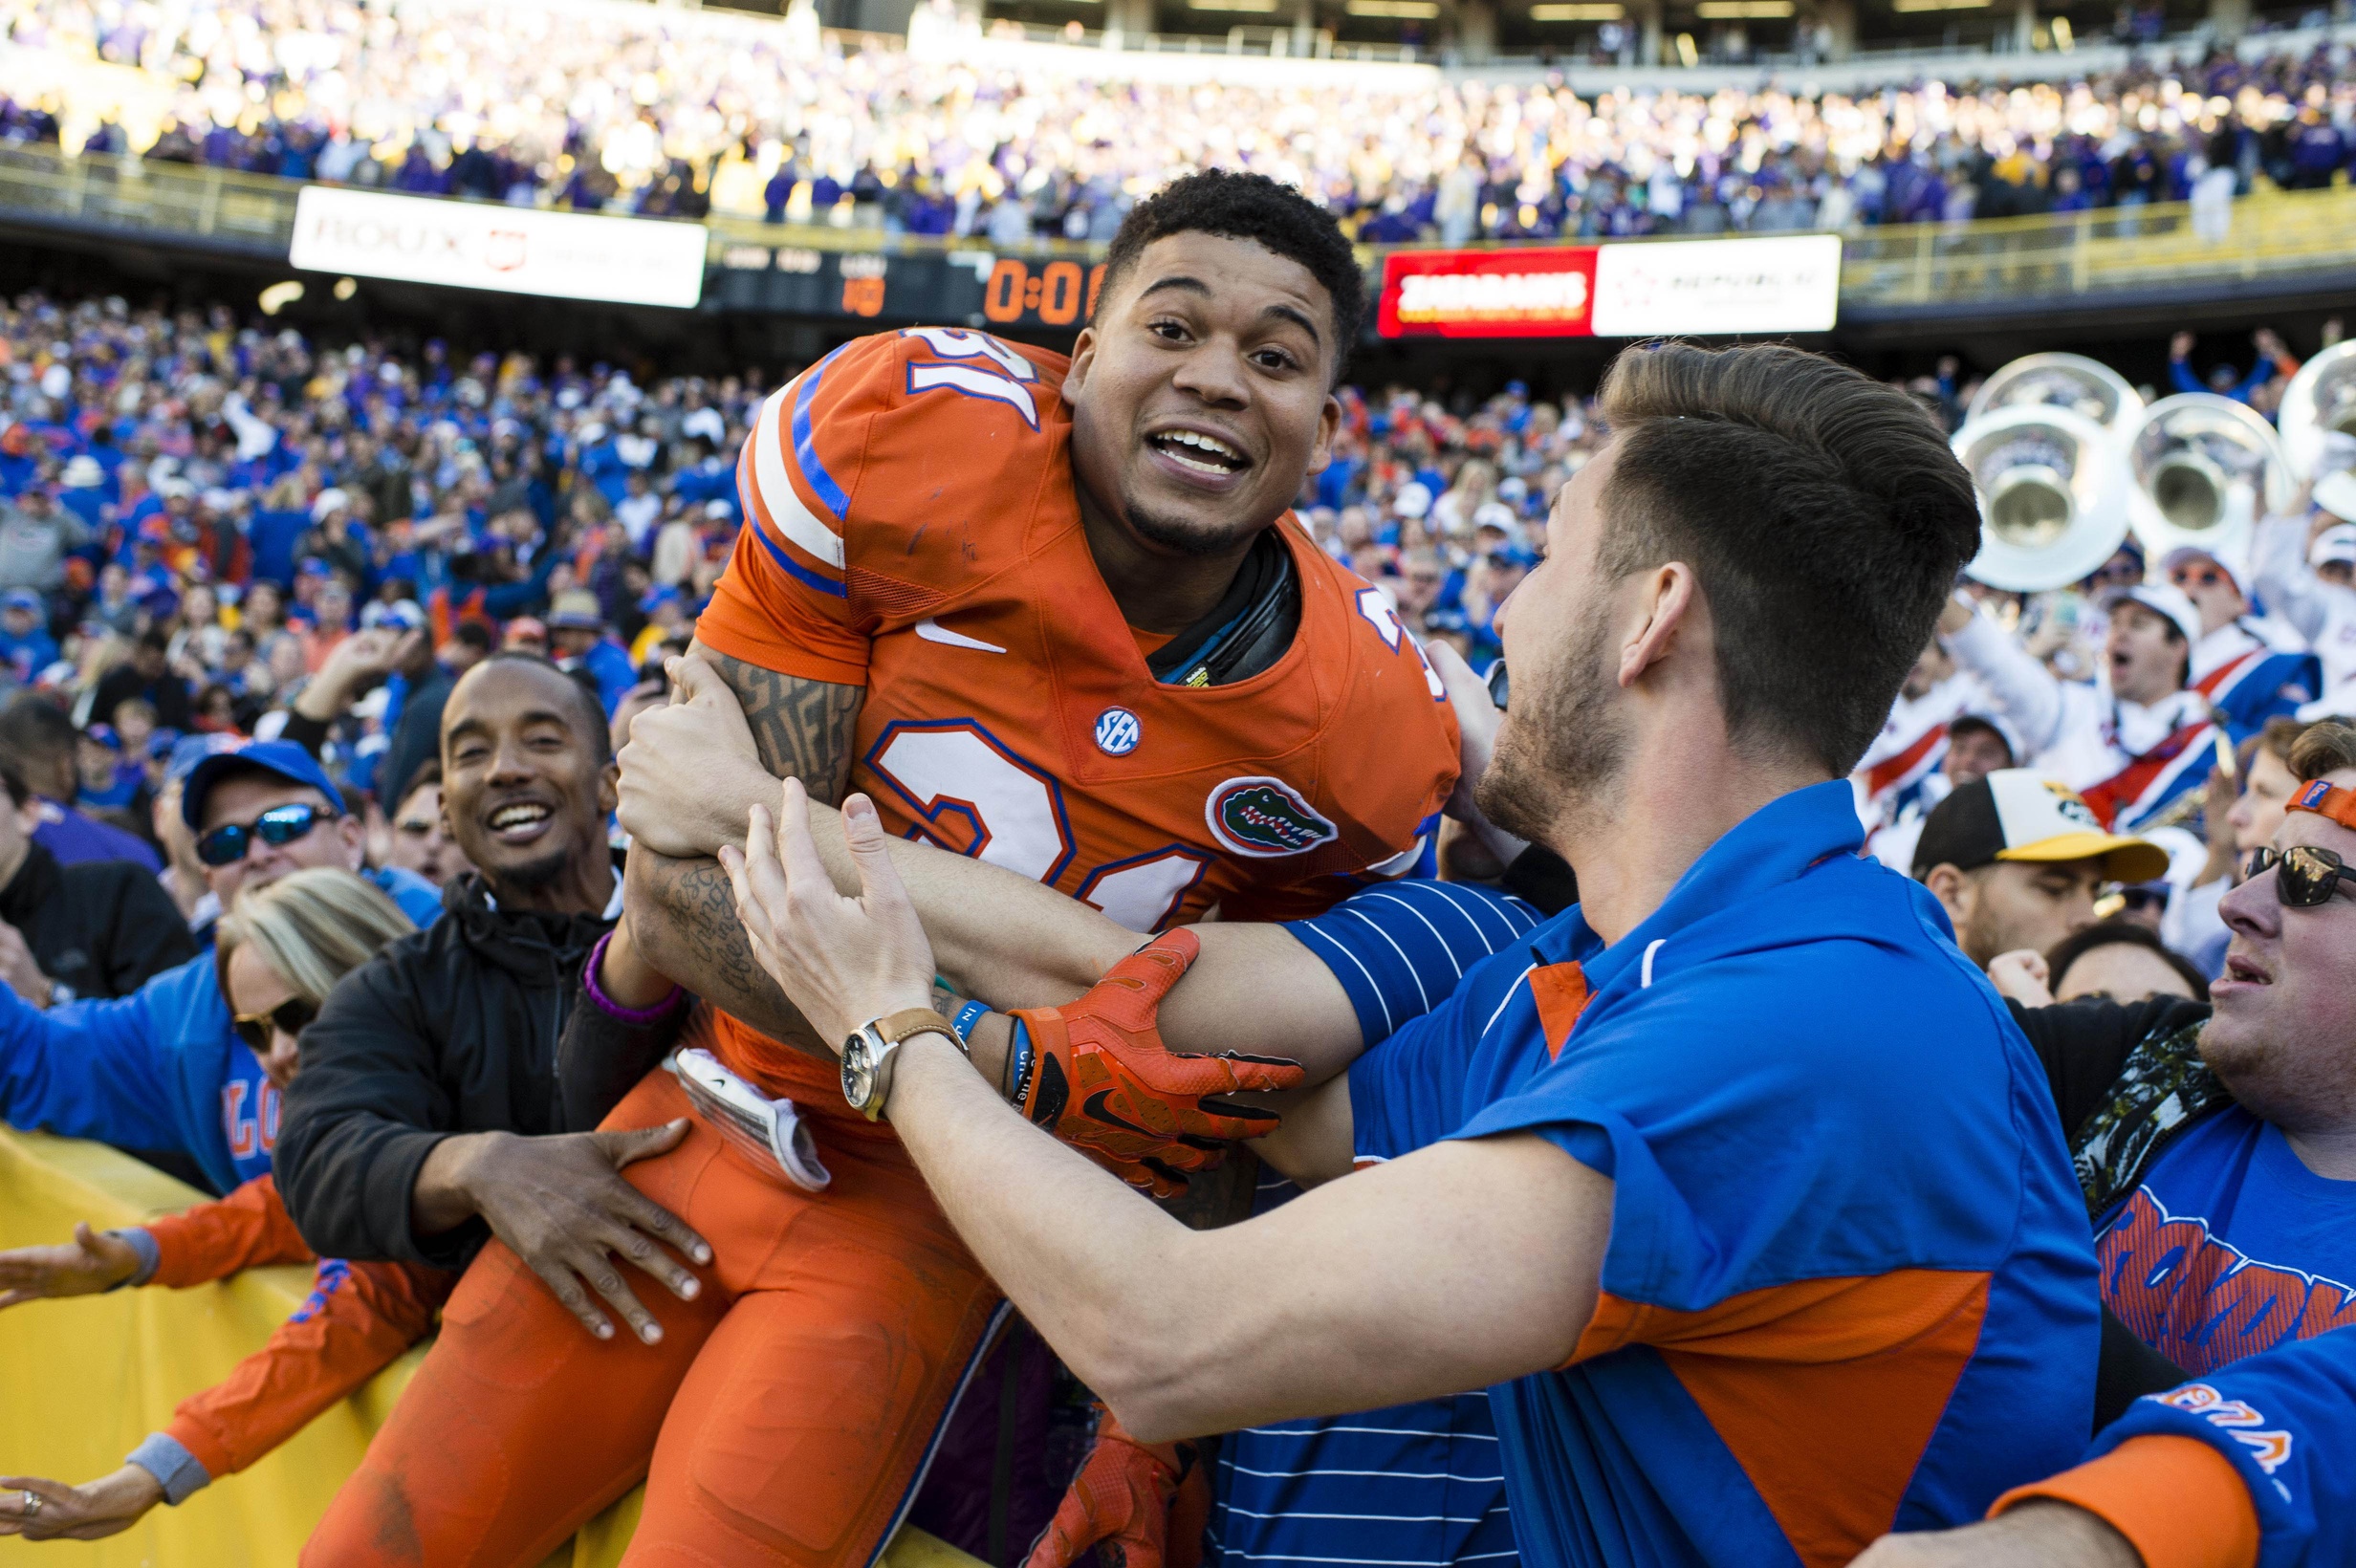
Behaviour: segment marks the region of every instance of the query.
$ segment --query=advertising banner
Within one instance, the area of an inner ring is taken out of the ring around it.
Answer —
[[[1600,246],[1394,251],[1385,257],[1377,316],[1380,337],[1496,338],[1692,336],[1829,331],[1837,316],[1841,243],[1834,235],[1775,235],[1720,240],[1603,244]]]
[[[1841,239],[1835,234],[1808,234],[1603,246],[1597,260],[1592,331],[1602,337],[1746,335],[1829,331],[1836,322],[1841,265]]]
[[[299,192],[289,261],[299,270],[611,303],[692,308],[703,295],[708,233],[701,225],[566,212],[310,185]]]
[[[1382,337],[1515,338],[1591,335],[1590,316],[1597,268],[1598,247],[1572,247],[1473,250],[1396,251],[1385,258],[1378,314],[1378,331]]]

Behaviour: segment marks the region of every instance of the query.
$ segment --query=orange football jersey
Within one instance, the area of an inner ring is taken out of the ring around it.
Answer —
[[[696,635],[718,653],[806,679],[865,686],[850,785],[874,798],[887,827],[1049,883],[1142,933],[1204,917],[1278,919],[1316,913],[1363,875],[1401,875],[1421,863],[1457,773],[1457,730],[1440,682],[1380,592],[1323,554],[1290,512],[1276,525],[1301,583],[1301,618],[1292,646],[1268,670],[1230,685],[1191,687],[1157,682],[1093,559],[1081,524],[1069,460],[1070,413],[1058,392],[1067,360],[971,331],[922,328],[862,338],[839,349],[767,400],[738,463],[746,523]]]

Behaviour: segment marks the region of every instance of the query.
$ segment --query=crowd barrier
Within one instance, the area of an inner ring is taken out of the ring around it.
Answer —
[[[31,1474],[79,1484],[111,1471],[147,1432],[164,1427],[177,1402],[223,1378],[306,1299],[312,1284],[309,1268],[252,1270],[229,1281],[183,1291],[141,1289],[60,1301],[36,1301],[0,1312],[0,1474]],[[216,1483],[178,1508],[158,1507],[129,1531],[98,1542],[29,1542],[0,1536],[0,1563],[69,1568],[291,1568],[312,1529],[424,1356],[422,1345],[245,1473]],[[79,1219],[98,1229],[128,1225],[202,1201],[196,1190],[104,1145],[0,1129],[0,1249],[59,1242]],[[608,1568],[620,1560],[638,1515],[641,1495],[634,1492],[585,1527],[540,1568]],[[980,1568],[977,1560],[910,1529],[886,1552],[886,1568]]]

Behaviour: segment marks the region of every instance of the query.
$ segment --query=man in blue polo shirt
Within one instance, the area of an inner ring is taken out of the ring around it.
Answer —
[[[1584,901],[1472,970],[1451,997],[1297,1107],[1268,1154],[1305,1178],[1362,1171],[1236,1228],[1190,1232],[1009,1113],[991,1082],[1001,1062],[902,1013],[927,1005],[935,964],[871,808],[855,795],[842,814],[864,899],[834,892],[790,782],[778,831],[756,810],[746,857],[726,851],[753,951],[826,1041],[846,1041],[845,1091],[863,1111],[888,1116],[958,1229],[1009,1296],[1143,1441],[1490,1387],[1519,1549],[1539,1562],[1842,1564],[1883,1532],[1972,1520],[2002,1492],[2074,1459],[2089,1425],[2097,1323],[2089,1233],[2036,1057],[1919,888],[1865,860],[1843,777],[1875,731],[1979,531],[1972,486],[1934,427],[1886,387],[1795,350],[1668,347],[1624,355],[1601,395],[1615,443],[1565,487],[1549,526],[1550,551],[1501,621],[1516,697],[1477,799],[1495,825],[1554,850],[1577,869]],[[1126,1038],[1024,1013],[1007,1049],[1017,1109],[1041,1081],[1121,1083],[1163,1070]],[[1180,932],[1107,981],[1158,995],[1195,947]],[[1194,1057],[1205,1097],[1237,1081],[1233,1065]]]
[[[236,1035],[210,948],[116,1001],[70,1003],[42,1013],[0,984],[0,1116],[12,1125],[100,1140],[153,1155],[178,1156],[172,1165],[221,1193],[270,1170],[278,1128],[278,1095],[251,1050]],[[440,892],[421,878],[397,868],[363,869],[361,828],[315,757],[293,742],[251,742],[208,755],[188,773],[183,792],[184,817],[196,837],[209,889],[225,906],[240,892],[306,867],[330,866],[359,872],[385,891],[421,928],[439,917]]]

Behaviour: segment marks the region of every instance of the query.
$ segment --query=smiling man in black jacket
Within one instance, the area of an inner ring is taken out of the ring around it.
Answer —
[[[626,1258],[687,1299],[700,1289],[693,1275],[657,1242],[706,1262],[709,1246],[615,1174],[622,1165],[675,1147],[686,1122],[613,1134],[587,1131],[603,1113],[567,1119],[557,1073],[557,1043],[585,960],[620,913],[621,882],[604,838],[617,784],[604,716],[593,693],[535,655],[499,654],[473,668],[452,690],[443,720],[444,816],[475,873],[445,888],[446,917],[347,975],[302,1035],[303,1071],[288,1097],[276,1157],[277,1183],[297,1227],[322,1255],[462,1266],[495,1235],[606,1338],[613,1329],[589,1301],[583,1281],[643,1335],[654,1323],[612,1260]]]

